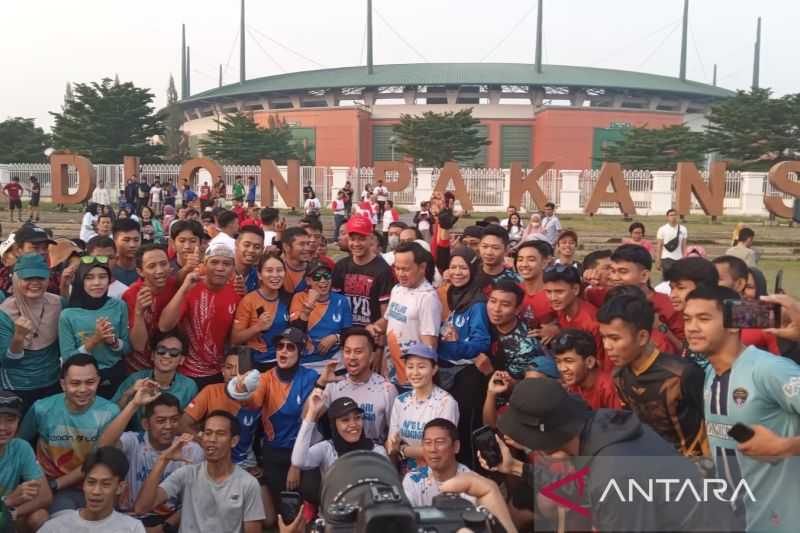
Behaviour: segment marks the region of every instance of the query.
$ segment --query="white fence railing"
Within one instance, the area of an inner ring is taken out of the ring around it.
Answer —
[[[476,211],[504,211],[508,205],[516,205],[529,211],[535,208],[532,198],[527,193],[521,198],[510,198],[510,169],[461,168],[460,171]],[[767,180],[765,172],[757,173],[730,171],[725,176],[724,208],[727,214],[767,215],[761,198],[765,195],[776,196],[788,200],[793,199],[790,195],[778,192]],[[572,171],[551,169],[540,178],[539,185],[548,200],[553,202],[564,212],[580,212],[596,187],[599,170]],[[300,170],[300,199],[304,185],[311,185],[323,206],[327,207],[336,191],[350,180],[357,200],[366,186],[375,184],[373,167],[324,167],[302,166]],[[639,214],[660,213],[675,202],[675,178],[661,186],[664,190],[653,190],[655,181],[650,170],[625,170],[624,179]],[[402,191],[389,193],[396,206],[417,210],[421,200],[428,199],[440,176],[440,169],[416,169],[408,186]],[[43,199],[51,196],[52,183],[49,164],[0,164],[0,185],[17,176],[25,187],[29,182],[29,176],[35,175],[41,184]],[[98,182],[104,182],[115,198],[124,187],[122,165],[95,165]],[[150,183],[158,176],[164,182],[176,183],[180,166],[167,164],[149,164],[140,166],[140,176]],[[258,166],[224,165],[223,170],[230,198],[235,176],[242,176],[245,186],[249,176],[258,177],[261,171]],[[192,184],[195,189],[204,181],[212,182],[212,178],[206,171],[200,171]],[[71,166],[68,170],[69,188],[76,191],[78,175]],[[615,212],[616,206],[610,203],[601,203],[600,212]],[[384,179],[389,183],[398,179],[397,173],[388,172]],[[693,210],[700,210],[698,202],[693,198]],[[797,175],[791,173],[789,178],[797,181]],[[286,174],[286,167],[279,167],[282,173]],[[708,179],[707,173],[702,173],[704,180]],[[580,195],[574,194],[576,185]],[[276,205],[283,205],[280,199]]]

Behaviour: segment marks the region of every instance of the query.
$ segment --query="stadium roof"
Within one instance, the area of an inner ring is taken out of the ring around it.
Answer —
[[[533,64],[511,63],[414,63],[410,64],[375,65],[373,74],[368,74],[366,66],[335,68],[297,72],[257,78],[199,93],[182,100],[183,103],[199,102],[203,100],[237,98],[260,93],[289,93],[299,91],[362,87],[410,86],[519,85],[546,87],[584,87],[588,88],[638,91],[710,98],[720,98],[732,96],[732,91],[711,85],[692,81],[685,81],[672,77],[631,71],[559,65],[542,65],[542,73],[537,73]]]

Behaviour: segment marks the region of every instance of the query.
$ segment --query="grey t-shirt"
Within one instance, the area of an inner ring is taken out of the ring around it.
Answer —
[[[71,533],[146,533],[142,522],[124,514],[114,511],[105,519],[98,521],[87,521],[80,517],[79,510],[70,510],[58,513],[38,530],[41,533],[63,533],[67,531]]]
[[[265,517],[258,480],[237,465],[230,476],[220,484],[213,480],[207,475],[207,461],[195,464],[183,466],[167,477],[160,485],[170,498],[182,497],[182,510],[180,528],[180,533],[208,532],[243,533],[243,522],[264,520]]]

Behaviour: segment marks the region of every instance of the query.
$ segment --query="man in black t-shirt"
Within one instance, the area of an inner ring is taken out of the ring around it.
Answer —
[[[332,289],[345,295],[350,302],[353,315],[352,319],[353,325],[367,326],[382,317],[388,304],[392,287],[394,283],[394,276],[392,270],[382,257],[374,252],[372,226],[371,222],[364,216],[352,216],[345,226],[348,237],[350,255],[338,261],[333,272]]]

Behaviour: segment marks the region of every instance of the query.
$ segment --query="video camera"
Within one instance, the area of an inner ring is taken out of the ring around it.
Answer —
[[[412,508],[402,488],[401,481],[395,467],[384,457],[373,452],[360,450],[351,452],[339,457],[327,473],[323,481],[320,512],[320,516],[311,529],[318,533],[406,533],[420,531],[432,533],[454,533],[464,527],[477,533],[498,531],[490,515],[456,494],[442,494],[434,498],[433,505],[429,507]],[[504,531],[501,525],[499,531]]]

